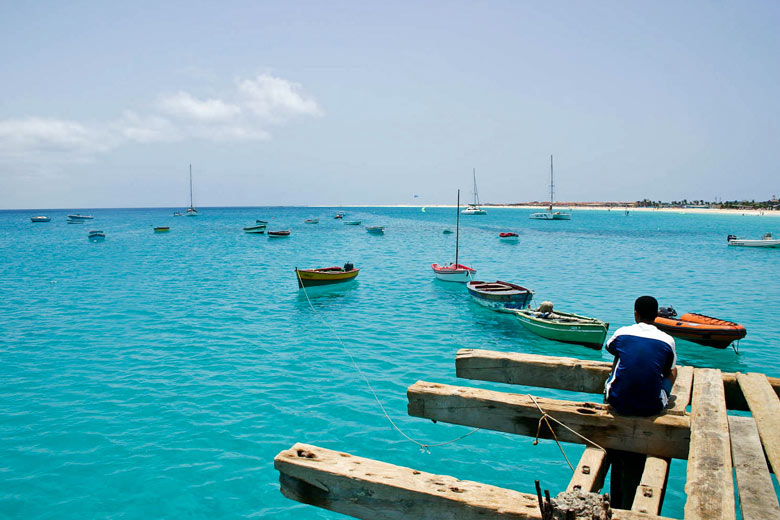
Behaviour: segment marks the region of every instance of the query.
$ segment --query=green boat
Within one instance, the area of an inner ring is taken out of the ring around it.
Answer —
[[[523,326],[535,334],[549,339],[566,343],[578,344],[597,349],[601,349],[607,334],[609,324],[597,319],[564,312],[552,312],[552,305],[549,306],[549,311],[544,309],[544,302],[539,309],[522,309],[514,311],[518,319]]]

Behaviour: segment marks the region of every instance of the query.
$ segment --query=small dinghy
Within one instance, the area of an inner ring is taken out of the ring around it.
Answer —
[[[383,235],[385,230],[386,229],[382,226],[366,226],[366,231],[371,234],[379,235]]]
[[[288,230],[280,230],[278,231],[268,231],[268,234],[267,232],[269,238],[285,238],[290,236],[290,231]]]
[[[355,279],[359,273],[359,269],[356,269],[352,263],[348,262],[342,267],[334,267],[311,269],[295,269],[299,288],[337,284],[349,282]]]
[[[737,323],[696,313],[686,313],[678,317],[673,307],[661,307],[655,322],[657,328],[675,337],[706,346],[723,349],[729,346],[733,341],[741,339],[747,335],[745,327]]]
[[[264,224],[260,224],[252,226],[244,227],[243,230],[244,232],[252,234],[264,234],[266,230],[266,224],[262,223]]]
[[[447,228],[446,227],[443,231],[443,234],[453,234],[453,231]]]
[[[354,226],[358,226],[361,225],[362,221],[360,220],[357,220],[353,221],[343,221],[344,225]]]
[[[154,227],[154,232],[157,233],[165,233],[170,231],[170,227],[166,226],[157,226],[159,227]]]
[[[530,331],[545,338],[566,343],[578,344],[597,349],[601,349],[607,334],[609,324],[597,319],[574,314],[557,311],[553,312],[553,304],[549,302],[543,302],[538,309],[523,309],[513,311],[521,324]]]
[[[90,230],[88,236],[88,240],[91,242],[100,242],[104,241],[106,236],[105,235],[103,231],[97,230]]]
[[[313,219],[306,219],[304,222],[307,224],[317,224],[319,223],[319,219],[317,218]]]
[[[477,271],[474,269],[465,265],[452,263],[445,265],[435,263],[431,266],[437,279],[444,281],[466,283],[473,279]]]
[[[523,309],[527,307],[533,297],[534,292],[524,287],[511,283],[499,281],[494,282],[472,281],[467,284],[468,292],[476,302],[490,309],[502,312],[511,312],[517,309]]]
[[[48,222],[51,220],[50,217],[44,216],[34,216],[36,217],[31,217],[31,222],[34,223],[39,223]]]
[[[518,242],[519,238],[519,234],[512,232],[503,232],[499,233],[499,239],[503,242],[507,242],[514,243]]]
[[[90,220],[94,218],[94,217],[90,215],[72,214],[67,216],[68,219],[72,221],[77,221]]]

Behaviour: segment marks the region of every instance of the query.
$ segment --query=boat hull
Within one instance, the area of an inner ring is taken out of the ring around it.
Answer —
[[[155,233],[166,233],[170,231],[170,227],[155,227],[154,230]]]
[[[50,222],[50,217],[40,216],[36,217],[31,217],[31,222],[34,223],[39,223]]]
[[[482,209],[474,210],[465,209],[461,211],[462,216],[463,215],[486,215],[488,211]]]
[[[579,322],[565,323],[538,317],[536,311],[524,310],[515,310],[514,312],[519,322],[528,330],[538,335],[555,341],[586,346],[590,348],[601,349],[607,334],[609,324],[596,319],[556,311],[556,314],[565,318],[572,318],[588,320],[589,322]]]
[[[366,227],[366,231],[371,234],[379,235],[383,235],[385,231],[384,227]]]
[[[94,218],[93,216],[76,214],[72,214],[74,215],[69,215],[66,217],[70,220],[75,221],[79,221],[90,220]]]
[[[437,264],[432,264],[432,268],[437,279],[448,282],[466,283],[472,280],[477,271],[462,264],[444,266]]]
[[[289,231],[269,231],[267,234],[269,239],[270,238],[287,238],[291,235]]]
[[[353,226],[360,226],[362,221],[358,220],[359,221],[343,221],[344,225]]]
[[[468,282],[467,289],[475,302],[492,310],[500,312],[513,312],[514,310],[527,308],[534,294],[532,291],[521,286],[505,282],[497,281],[493,283],[489,283],[478,281]]]
[[[687,313],[677,318],[670,318],[658,317],[655,321],[656,327],[672,336],[702,345],[721,349],[726,348],[734,341],[744,338],[746,334],[746,328],[739,324],[694,313]]]
[[[296,276],[299,288],[309,287],[313,287],[346,283],[354,280],[359,273],[359,269],[354,269],[346,271],[338,267],[301,270],[296,269]]]
[[[257,225],[259,226],[254,226],[244,227],[243,230],[245,233],[254,234],[264,234],[266,230],[266,225]]]
[[[780,239],[733,239],[728,242],[728,246],[750,247],[769,248],[780,248]]]

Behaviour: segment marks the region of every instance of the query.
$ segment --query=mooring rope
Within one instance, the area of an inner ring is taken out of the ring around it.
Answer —
[[[536,446],[538,443],[539,436],[541,432],[541,426],[543,421],[548,427],[564,458],[572,471],[573,473],[575,469],[570,462],[552,427],[549,422],[548,419],[552,420],[586,442],[587,443],[592,445],[606,453],[607,450],[588,438],[579,433],[562,422],[556,419],[543,410],[536,400],[531,394],[527,394],[529,398],[533,401],[540,413],[542,414],[539,420],[537,428],[537,433],[533,443]]]
[[[350,351],[336,331],[332,328],[328,322],[321,317],[311,301],[297,270],[295,271],[301,288],[306,298],[308,305],[320,322],[325,325],[336,338],[343,350],[349,358],[351,363],[363,380],[370,391],[385,417],[394,429],[406,439],[411,442],[419,446],[421,452],[426,453],[430,453],[430,448],[443,446],[457,442],[477,432],[481,428],[476,428],[469,432],[456,438],[444,442],[436,443],[423,443],[411,437],[402,430],[393,420],[388,413],[368,379],[358,365]]]

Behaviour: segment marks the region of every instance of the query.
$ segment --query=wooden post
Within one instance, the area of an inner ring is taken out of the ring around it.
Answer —
[[[780,471],[780,399],[775,395],[769,382],[763,374],[753,373],[745,374],[737,373],[737,379],[755,420],[762,443],[772,468],[777,476]]]
[[[584,492],[599,492],[603,486],[604,478],[608,469],[607,458],[606,452],[597,448],[588,446],[585,450],[578,464],[567,488],[567,491],[572,491],[576,488],[580,489]]]
[[[692,403],[690,443],[687,471],[685,515],[685,520],[714,520],[735,518],[734,492],[732,474],[731,452],[724,389],[720,371],[713,369],[695,369]]]
[[[762,447],[755,421],[748,417],[728,416],[729,423],[732,455],[736,476],[740,506],[743,520],[764,520],[772,518],[780,518],[780,509]]]
[[[687,458],[689,438],[689,421],[687,417],[664,414],[654,417],[626,417],[612,414],[608,405],[566,401],[536,397],[536,401],[546,413],[562,422],[586,438],[606,449],[615,449],[671,458]],[[445,385],[419,381],[407,389],[409,415],[440,421],[534,437],[538,430],[542,438],[552,438],[548,426],[537,427],[542,415],[531,397],[524,394],[512,394],[474,388]],[[551,422],[559,441],[586,444],[583,438]]]
[[[647,457],[640,484],[637,488],[633,503],[631,510],[637,512],[646,513],[655,515],[659,514],[662,506],[669,470],[669,459],[654,457]]]

